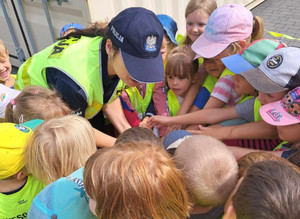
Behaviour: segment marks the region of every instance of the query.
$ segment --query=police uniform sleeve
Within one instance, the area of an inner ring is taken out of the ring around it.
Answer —
[[[72,79],[65,74],[59,70],[55,68],[47,68],[46,71],[46,76],[47,82],[50,88],[53,88],[58,91],[64,101],[69,105],[73,112],[79,115],[84,117],[85,115],[85,111],[87,107],[87,98],[85,93],[79,85],[75,83]]]

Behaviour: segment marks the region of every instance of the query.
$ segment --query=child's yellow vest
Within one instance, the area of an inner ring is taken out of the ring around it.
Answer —
[[[144,117],[144,113],[145,113],[150,102],[152,98],[155,83],[150,83],[146,85],[146,92],[143,98],[142,96],[137,88],[138,87],[134,87],[128,88],[125,90],[129,97],[131,103],[134,108],[138,112],[139,116]],[[141,118],[139,119],[144,119],[142,118]]]
[[[173,91],[170,89],[167,94],[167,104],[169,112],[169,115],[172,116],[176,116],[180,108],[180,106],[177,98]]]

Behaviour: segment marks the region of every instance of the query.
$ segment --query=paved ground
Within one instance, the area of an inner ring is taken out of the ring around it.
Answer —
[[[262,3],[253,9],[252,10],[253,14],[262,18],[264,22],[265,26],[265,30],[276,32],[284,34],[291,36],[295,38],[300,38],[300,0],[267,0]],[[290,46],[300,47],[300,40],[292,40],[284,39],[283,42]],[[279,39],[281,38],[276,38],[272,36],[266,31],[265,32],[265,38],[270,38]]]

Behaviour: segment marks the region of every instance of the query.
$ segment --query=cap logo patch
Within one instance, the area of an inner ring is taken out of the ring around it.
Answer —
[[[116,39],[122,43],[123,43],[124,39],[124,37],[116,30],[114,26],[110,26],[112,27],[110,29],[112,33],[116,38]]]
[[[272,69],[276,68],[280,66],[283,60],[283,57],[280,55],[275,55],[270,58],[269,59],[267,62],[267,66]]]
[[[153,52],[157,51],[157,46],[156,41],[157,43],[157,37],[153,35],[149,36],[146,39],[145,50],[149,52]]]
[[[13,125],[20,131],[26,133],[30,132],[30,131],[27,127],[20,125]]]
[[[274,119],[274,122],[280,122],[281,117],[282,119],[282,114],[281,116],[280,112],[276,112],[276,110],[274,109],[270,109],[272,110],[268,110],[266,113],[270,116],[273,121]]]

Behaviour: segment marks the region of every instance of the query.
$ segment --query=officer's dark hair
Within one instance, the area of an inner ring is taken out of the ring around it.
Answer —
[[[82,36],[93,37],[102,36],[104,41],[102,42],[105,42],[108,38],[108,30],[109,30],[108,26],[108,22],[93,22],[88,28],[80,29],[75,29],[73,30],[75,31],[71,32],[65,36],[60,38],[58,38],[58,40],[67,39],[71,37],[78,37]],[[120,49],[115,45],[113,43],[113,48],[116,50]],[[105,45],[105,43],[102,43],[102,45]],[[103,49],[102,47],[101,49]]]

